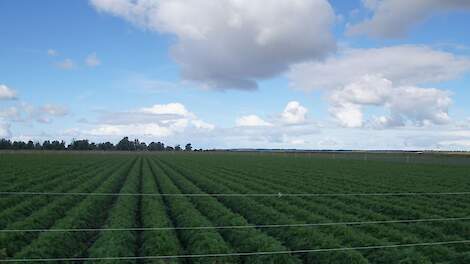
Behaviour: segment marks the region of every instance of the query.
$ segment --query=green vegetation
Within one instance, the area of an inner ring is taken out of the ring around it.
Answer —
[[[8,139],[0,138],[0,150],[4,150],[19,151],[23,150],[34,151],[42,150],[53,151],[127,151],[179,151],[183,150],[180,145],[176,145],[175,147],[167,146],[162,142],[152,142],[147,145],[145,142],[141,142],[137,139],[131,140],[126,136],[115,145],[110,142],[105,142],[97,143],[89,141],[88,139],[74,140],[68,145],[63,141],[53,140],[54,141],[46,140],[43,143],[30,141],[26,142],[22,141],[12,141]],[[187,143],[185,147],[184,151],[192,151],[193,149],[191,143]],[[201,149],[193,151],[203,151]]]
[[[464,156],[400,153],[377,154],[371,153],[231,153],[191,152],[188,144],[184,153],[65,153],[18,153],[0,154],[0,227],[4,230],[17,230],[17,232],[0,232],[0,259],[136,257],[118,261],[92,259],[91,263],[329,263],[469,263],[470,244],[457,244],[362,250],[345,250],[288,254],[157,259],[138,257],[284,251],[455,241],[470,239],[470,220],[345,225],[300,226],[261,228],[256,225],[327,223],[423,219],[460,218],[470,217],[470,195],[369,196],[334,195],[328,196],[290,196],[285,194],[306,193],[341,194],[356,193],[432,193],[469,192],[470,181],[470,159]],[[91,193],[95,195],[37,195],[32,194],[12,195],[11,192],[70,193]],[[37,232],[30,229],[88,229],[83,231]],[[240,226],[245,228],[210,228],[190,229],[186,227],[219,227]],[[271,194],[271,196],[243,195],[237,194]],[[103,193],[121,194],[117,195],[98,195]],[[197,194],[188,197],[181,194]]]

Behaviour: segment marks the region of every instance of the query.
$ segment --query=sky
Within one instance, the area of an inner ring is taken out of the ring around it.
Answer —
[[[124,136],[150,142],[162,141],[170,145],[191,143],[198,148],[280,148],[315,149],[470,150],[470,35],[467,28],[470,23],[470,0],[350,0],[262,0],[69,0],[2,0],[0,4],[0,138],[28,141],[89,139],[96,142],[116,142]]]

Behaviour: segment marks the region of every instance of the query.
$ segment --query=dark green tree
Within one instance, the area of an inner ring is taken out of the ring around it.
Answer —
[[[90,150],[90,144],[88,140],[86,139],[82,139],[84,140],[76,140],[72,141],[72,142],[67,148],[70,150]]]
[[[33,150],[35,147],[34,142],[30,140],[30,142],[29,140],[26,146],[26,149],[31,150]]]
[[[116,146],[116,149],[119,150],[124,151],[128,151],[135,150],[134,143],[134,142],[129,141],[129,139],[128,137],[124,137],[124,138],[120,140]]]
[[[11,149],[12,145],[11,141],[6,139],[1,139],[0,142],[0,149]]]
[[[187,143],[185,146],[185,151],[192,151],[192,147],[191,143]]]
[[[98,144],[98,148],[99,150],[108,151],[114,150],[115,148],[114,144],[113,144],[110,142],[106,142],[104,143],[100,143]]]
[[[170,146],[166,146],[165,149],[165,151],[174,151],[174,148]]]
[[[51,150],[51,142],[48,140],[47,140],[43,142],[42,147],[43,150]]]
[[[59,142],[58,140],[55,140],[51,142],[50,149],[53,150],[65,150],[66,146],[65,148],[65,142],[63,141]]]
[[[42,148],[42,144],[41,146],[40,142],[36,142],[34,146],[34,149],[39,150],[43,149]]]

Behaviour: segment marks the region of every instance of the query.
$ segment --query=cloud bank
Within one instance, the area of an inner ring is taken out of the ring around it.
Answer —
[[[445,81],[453,79],[470,70],[470,59],[456,56],[452,53],[436,50],[426,46],[414,45],[401,45],[380,48],[364,49],[357,49],[347,48],[340,51],[336,56],[332,56],[323,61],[319,61],[307,62],[293,65],[287,75],[291,82],[291,86],[297,89],[309,91],[317,89],[334,89],[348,84],[365,75],[378,75],[390,80],[398,85],[416,85],[426,83],[433,83]]]
[[[175,0],[171,1],[121,0],[91,0],[90,2],[96,10],[122,18],[142,28],[176,36],[177,41],[171,50],[172,55],[181,68],[184,79],[202,84],[204,87],[216,89],[257,89],[257,80],[273,77],[288,69],[291,64],[307,60],[322,58],[335,49],[335,41],[330,31],[336,16],[327,0],[287,0],[283,1],[271,0],[261,1],[239,0],[225,0],[215,1],[209,0],[193,1]]]
[[[385,128],[398,127],[408,125],[418,126],[439,125],[449,124],[450,120],[448,110],[452,102],[451,95],[448,91],[432,88],[423,88],[412,86],[394,86],[390,80],[376,76],[366,75],[354,82],[334,91],[330,95],[330,99],[331,103],[330,112],[339,122],[343,127],[364,127],[364,120],[363,107],[368,106],[379,106],[384,108],[390,115],[374,117],[369,124],[375,128]]]
[[[360,35],[364,34],[372,37],[381,38],[401,38],[405,36],[409,29],[426,20],[434,14],[443,13],[451,11],[470,11],[470,1],[464,0],[376,0],[363,0],[363,6],[372,12],[372,17],[361,22],[350,26],[347,31],[351,35]]]
[[[447,124],[450,120],[448,110],[452,102],[450,92],[434,88],[424,88],[419,86],[451,80],[457,78],[470,70],[470,60],[465,57],[458,57],[450,53],[429,48],[425,46],[402,45],[381,48],[365,49],[354,49],[346,48],[337,55],[320,62],[306,62],[292,66],[287,75],[291,82],[292,87],[306,91],[317,90],[326,91],[329,103],[329,111],[332,117],[343,127],[356,128],[367,126],[378,128],[387,128],[411,125],[416,126],[439,125]],[[366,119],[364,107],[376,106],[389,114],[387,115],[375,116],[370,120]]]
[[[141,136],[148,137],[159,137],[164,138],[177,135],[185,132],[189,134],[192,133],[205,132],[213,130],[215,126],[200,119],[193,113],[187,110],[183,104],[179,103],[171,103],[167,104],[156,104],[149,107],[145,107],[134,110],[122,112],[112,112],[102,113],[101,116],[93,127],[83,133],[95,136],[132,136],[137,137]]]

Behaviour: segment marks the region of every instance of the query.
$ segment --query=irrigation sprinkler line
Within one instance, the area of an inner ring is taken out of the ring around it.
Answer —
[[[470,240],[458,240],[456,241],[449,241],[429,242],[417,243],[401,244],[381,245],[365,246],[353,247],[331,248],[310,249],[296,250],[272,251],[250,252],[228,253],[201,254],[183,255],[138,256],[107,257],[87,257],[79,258],[81,257],[69,258],[34,258],[26,259],[28,258],[6,259],[0,260],[0,262],[52,262],[75,261],[85,261],[108,260],[120,261],[121,260],[134,260],[157,259],[166,259],[189,258],[221,257],[249,256],[270,255],[291,254],[314,253],[361,250],[384,249],[397,248],[431,246],[442,245],[465,244],[470,243]]]
[[[0,192],[0,195],[34,195],[57,196],[161,196],[184,197],[280,197],[278,198],[287,197],[337,197],[360,196],[451,196],[470,195],[470,192],[409,192],[371,193],[280,193],[282,192],[274,193],[197,193],[121,193],[92,193],[70,192],[62,193],[64,192]]]
[[[31,232],[90,232],[113,231],[154,231],[177,230],[197,230],[220,229],[237,229],[260,228],[272,228],[295,227],[309,227],[326,226],[349,225],[349,226],[356,225],[383,224],[408,223],[437,222],[442,222],[461,221],[470,220],[470,217],[461,217],[457,218],[440,218],[418,219],[390,220],[364,221],[336,222],[312,223],[286,224],[276,224],[254,225],[243,225],[221,226],[203,226],[181,227],[149,227],[111,228],[88,228],[66,229],[10,229],[0,230],[0,233]]]

